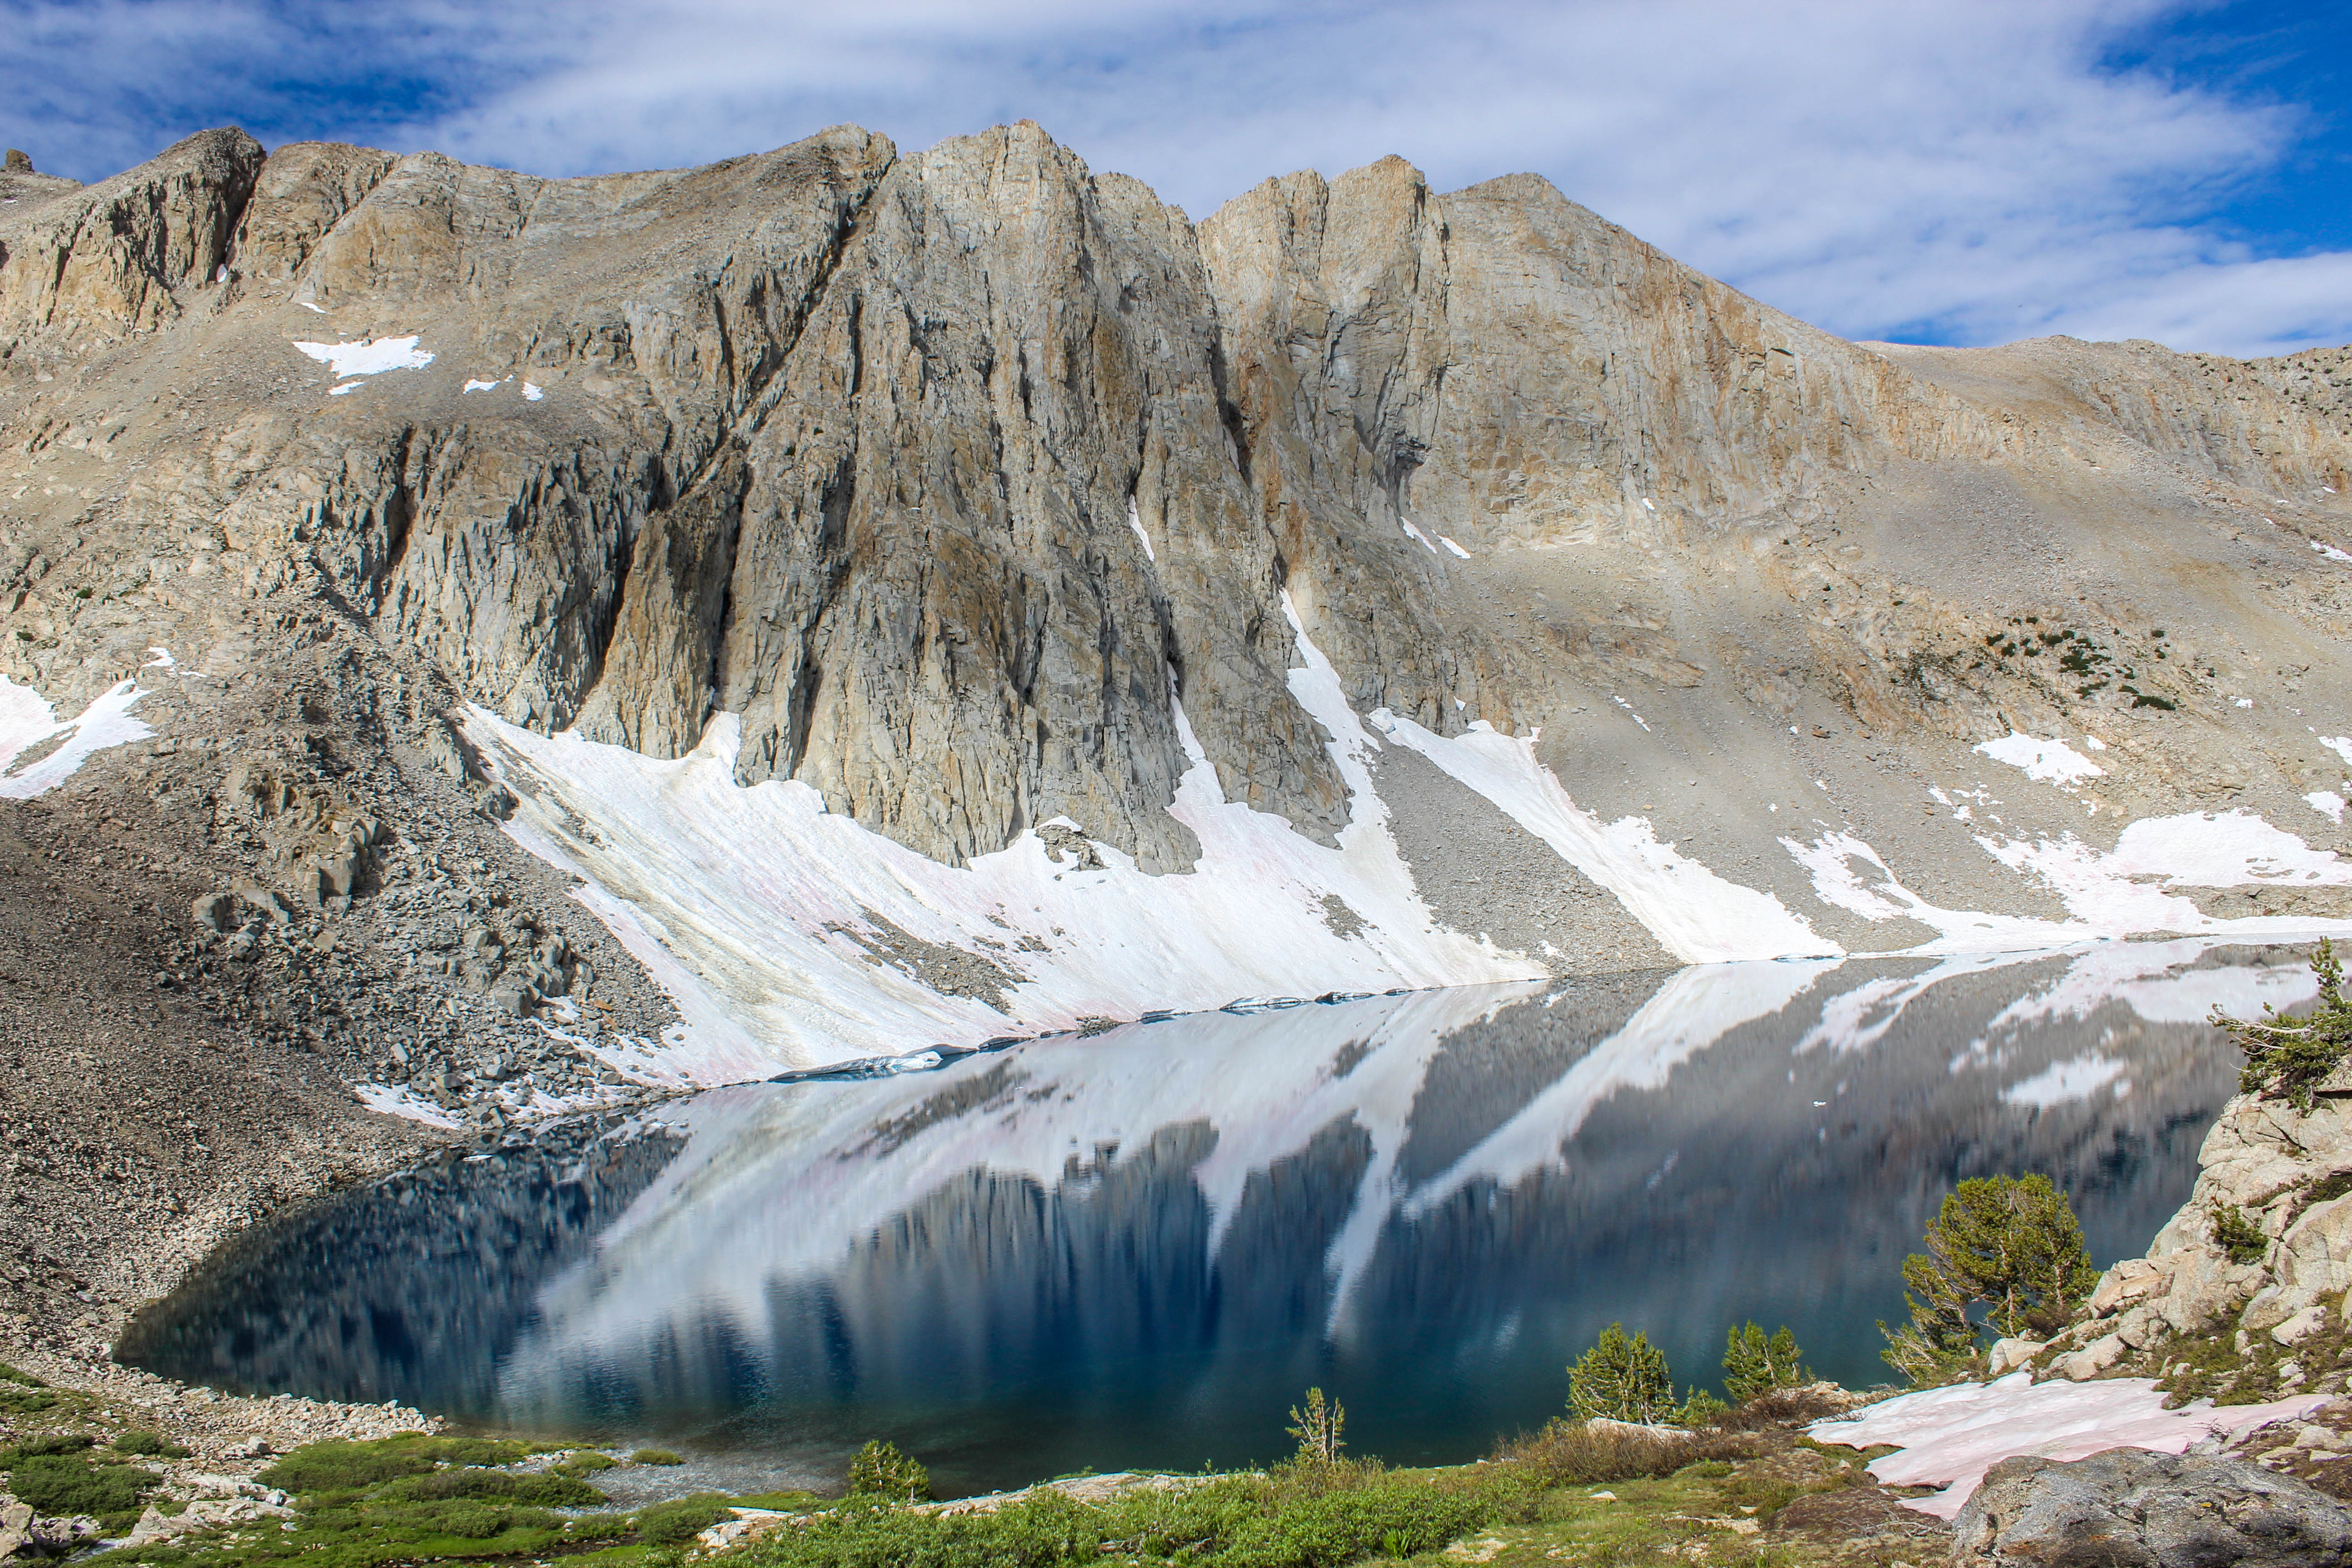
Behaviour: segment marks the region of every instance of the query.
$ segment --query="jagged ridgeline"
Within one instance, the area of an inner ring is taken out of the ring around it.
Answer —
[[[0,197],[0,676],[71,710],[137,676],[153,715],[201,689],[271,701],[291,773],[380,752],[497,783],[530,846],[593,882],[716,1001],[680,1004],[698,1037],[772,1066],[1231,998],[1910,946],[1997,929],[2008,941],[2210,927],[2228,916],[2342,913],[2352,871],[2300,841],[2341,816],[2347,465],[2340,355],[2255,363],[2061,339],[1973,352],[1847,343],[1698,275],[1526,174],[1438,194],[1404,161],[1267,181],[1198,223],[1024,122],[911,153],[854,126],[701,168],[554,181],[414,154],[206,132],[97,186],[12,173]],[[799,795],[688,804],[660,763],[693,752],[739,787],[788,780],[878,845],[782,820]],[[1030,882],[888,901],[920,879],[1027,845]],[[1128,970],[1150,925],[1195,932],[1248,923],[1243,945]],[[367,856],[325,825],[351,867],[292,889],[313,900],[365,895]],[[374,796],[389,844],[436,837]],[[781,845],[756,889],[727,882],[756,847]],[[1101,908],[1047,901],[1099,873]],[[1203,892],[1138,889],[1201,868]],[[2036,846],[2074,835],[2084,867]]]

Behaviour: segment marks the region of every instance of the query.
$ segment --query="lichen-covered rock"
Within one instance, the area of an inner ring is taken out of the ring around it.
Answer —
[[[2352,1568],[2352,1511],[2311,1486],[2241,1460],[2117,1448],[2069,1463],[2028,1457],[2008,1458],[1992,1467],[1956,1519],[1951,1562],[1958,1568]]]

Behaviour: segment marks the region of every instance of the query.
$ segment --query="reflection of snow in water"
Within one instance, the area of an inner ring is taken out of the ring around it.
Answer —
[[[592,1258],[547,1284],[538,1301],[542,1330],[519,1346],[500,1373],[501,1396],[518,1409],[544,1403],[581,1365],[631,1358],[630,1346],[716,1322],[756,1346],[782,1288],[827,1279],[872,1238],[977,1173],[1027,1179],[1047,1194],[1099,1181],[1167,1130],[1198,1126],[1214,1134],[1187,1169],[1207,1211],[1207,1261],[1215,1262],[1248,1186],[1337,1125],[1356,1129],[1369,1148],[1345,1211],[1324,1249],[1326,1333],[1343,1340],[1386,1237],[1478,1190],[1506,1192],[1577,1163],[1576,1136],[1597,1108],[1623,1092],[1654,1092],[1733,1036],[1801,1060],[1862,1059],[1913,1003],[1945,983],[2032,962],[2055,973],[2001,1010],[1993,1025],[2006,1038],[2123,1005],[2147,1022],[2193,1022],[2217,999],[2287,1001],[2309,992],[2308,974],[2294,959],[2275,966],[2210,967],[2210,944],[2179,942],[2073,952],[1953,957],[1902,978],[1854,961],[1823,960],[1688,969],[1674,973],[1614,1029],[1510,1107],[1439,1168],[1408,1176],[1402,1162],[1435,1064],[1460,1033],[1546,994],[1538,984],[1442,991],[1393,999],[1122,1029],[1096,1038],[1045,1041],[872,1084],[786,1092],[756,1088],[715,1091],[662,1113],[688,1147],[601,1237]],[[2120,1079],[2132,1061],[2128,1044],[2085,1052],[2079,1029],[2042,1039],[2021,1080],[1981,1092],[2012,1115],[2056,1107]],[[1661,1171],[1662,1150],[1645,1155],[1632,1179]]]
[[[2094,1053],[2087,1053],[2053,1065],[2003,1089],[2000,1098],[2004,1103],[2041,1110],[2087,1099],[2090,1095],[2111,1085],[2118,1096],[2128,1092],[2127,1063]]]

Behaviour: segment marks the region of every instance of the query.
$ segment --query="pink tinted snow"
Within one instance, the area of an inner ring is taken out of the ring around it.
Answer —
[[[2022,1454],[2070,1461],[2122,1447],[2179,1454],[2216,1433],[2233,1436],[2272,1422],[2300,1416],[2327,1402],[2326,1395],[2299,1396],[2270,1404],[2217,1408],[2201,1400],[2178,1410],[2167,1410],[2152,1379],[2118,1379],[2075,1383],[2054,1379],[2036,1384],[2022,1371],[1984,1384],[1964,1384],[1903,1395],[1873,1405],[1853,1420],[1816,1422],[1806,1430],[1817,1441],[1862,1448],[1892,1443],[1902,1447],[1867,1467],[1874,1478],[1887,1486],[1937,1485],[1944,1490],[1905,1501],[1906,1506],[1947,1521],[1955,1517],[1993,1463]]]

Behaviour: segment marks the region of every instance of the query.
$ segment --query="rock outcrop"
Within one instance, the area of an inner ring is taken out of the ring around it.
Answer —
[[[2251,1568],[2333,1568],[2352,1563],[2352,1510],[2302,1482],[2239,1460],[2120,1448],[2066,1464],[2027,1456],[2005,1459],[1990,1469],[1956,1520],[1951,1561],[1958,1568],[2197,1568],[2224,1563]]]
[[[2049,1346],[2016,1345],[2011,1353],[2077,1379],[2120,1370],[2158,1371],[2182,1394],[2342,1391],[2352,1377],[2352,1325],[2342,1310],[2352,1273],[2352,1074],[2328,1079],[2307,1113],[2284,1101],[2244,1093],[2231,1099],[2204,1142],[2194,1191],[2142,1258],[2122,1260],[2101,1278],[2075,1323]]]

